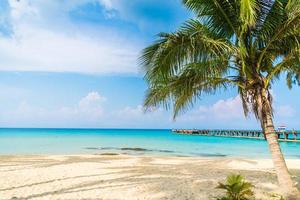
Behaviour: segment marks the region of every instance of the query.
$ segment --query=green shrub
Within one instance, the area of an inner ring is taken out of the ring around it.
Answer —
[[[233,175],[235,174],[228,176],[225,183],[218,183],[220,184],[216,187],[219,189],[223,189],[226,190],[226,196],[217,199],[220,200],[249,200],[254,199],[254,194],[252,190],[255,187],[249,182],[245,181],[244,177],[243,177],[240,175]]]

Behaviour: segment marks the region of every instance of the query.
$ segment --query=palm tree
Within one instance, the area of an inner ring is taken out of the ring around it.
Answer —
[[[141,57],[141,64],[145,71],[145,78],[148,84],[148,88],[144,104],[146,108],[163,106],[167,109],[172,109],[175,117],[189,108],[202,96],[231,88],[236,88],[241,98],[246,117],[251,111],[260,123],[270,150],[280,186],[287,195],[299,193],[294,184],[289,173],[275,133],[273,120],[272,97],[270,91],[271,86],[281,77],[286,77],[288,88],[300,83],[300,0],[183,0],[183,4],[195,14],[195,18],[187,21],[175,32],[169,33],[160,33],[156,42],[143,50]]]

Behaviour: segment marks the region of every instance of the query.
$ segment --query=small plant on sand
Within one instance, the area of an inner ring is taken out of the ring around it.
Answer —
[[[228,176],[225,183],[218,183],[220,184],[216,187],[219,189],[223,189],[226,190],[226,196],[224,197],[218,198],[218,200],[247,200],[254,199],[254,194],[252,190],[255,187],[249,182],[245,181],[244,177],[240,176],[242,175],[237,175],[233,174],[233,175]]]

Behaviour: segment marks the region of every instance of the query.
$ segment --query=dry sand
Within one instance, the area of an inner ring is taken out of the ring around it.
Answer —
[[[228,174],[233,173],[240,173],[256,185],[255,192],[258,199],[264,199],[269,200],[278,198],[273,197],[278,188],[276,185],[276,177],[272,168],[272,160],[264,159],[259,160],[241,159],[215,158],[183,157],[147,156],[111,155],[75,155],[73,156],[0,156],[0,199],[33,199],[37,200],[64,199],[82,199],[129,200],[144,199],[196,200],[210,200],[224,193],[216,188],[218,181],[223,181]],[[300,182],[300,159],[287,161],[296,182]]]

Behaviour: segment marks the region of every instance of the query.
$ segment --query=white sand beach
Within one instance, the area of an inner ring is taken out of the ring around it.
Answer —
[[[275,194],[279,189],[276,184],[276,177],[272,168],[272,161],[268,159],[261,159],[257,160],[249,159],[211,158],[189,157],[145,156],[113,155],[78,155],[68,156],[55,155],[51,156],[0,156],[0,199],[33,199],[37,200],[62,199],[85,199],[126,200],[149,199],[170,199],[174,200],[195,199],[199,200],[214,199],[218,196],[223,194],[223,190],[215,189],[219,181],[223,181],[228,174],[235,173],[239,173],[243,175],[250,181],[256,185],[255,192],[258,199],[278,199]],[[300,181],[300,159],[288,159],[287,163],[297,183]]]

